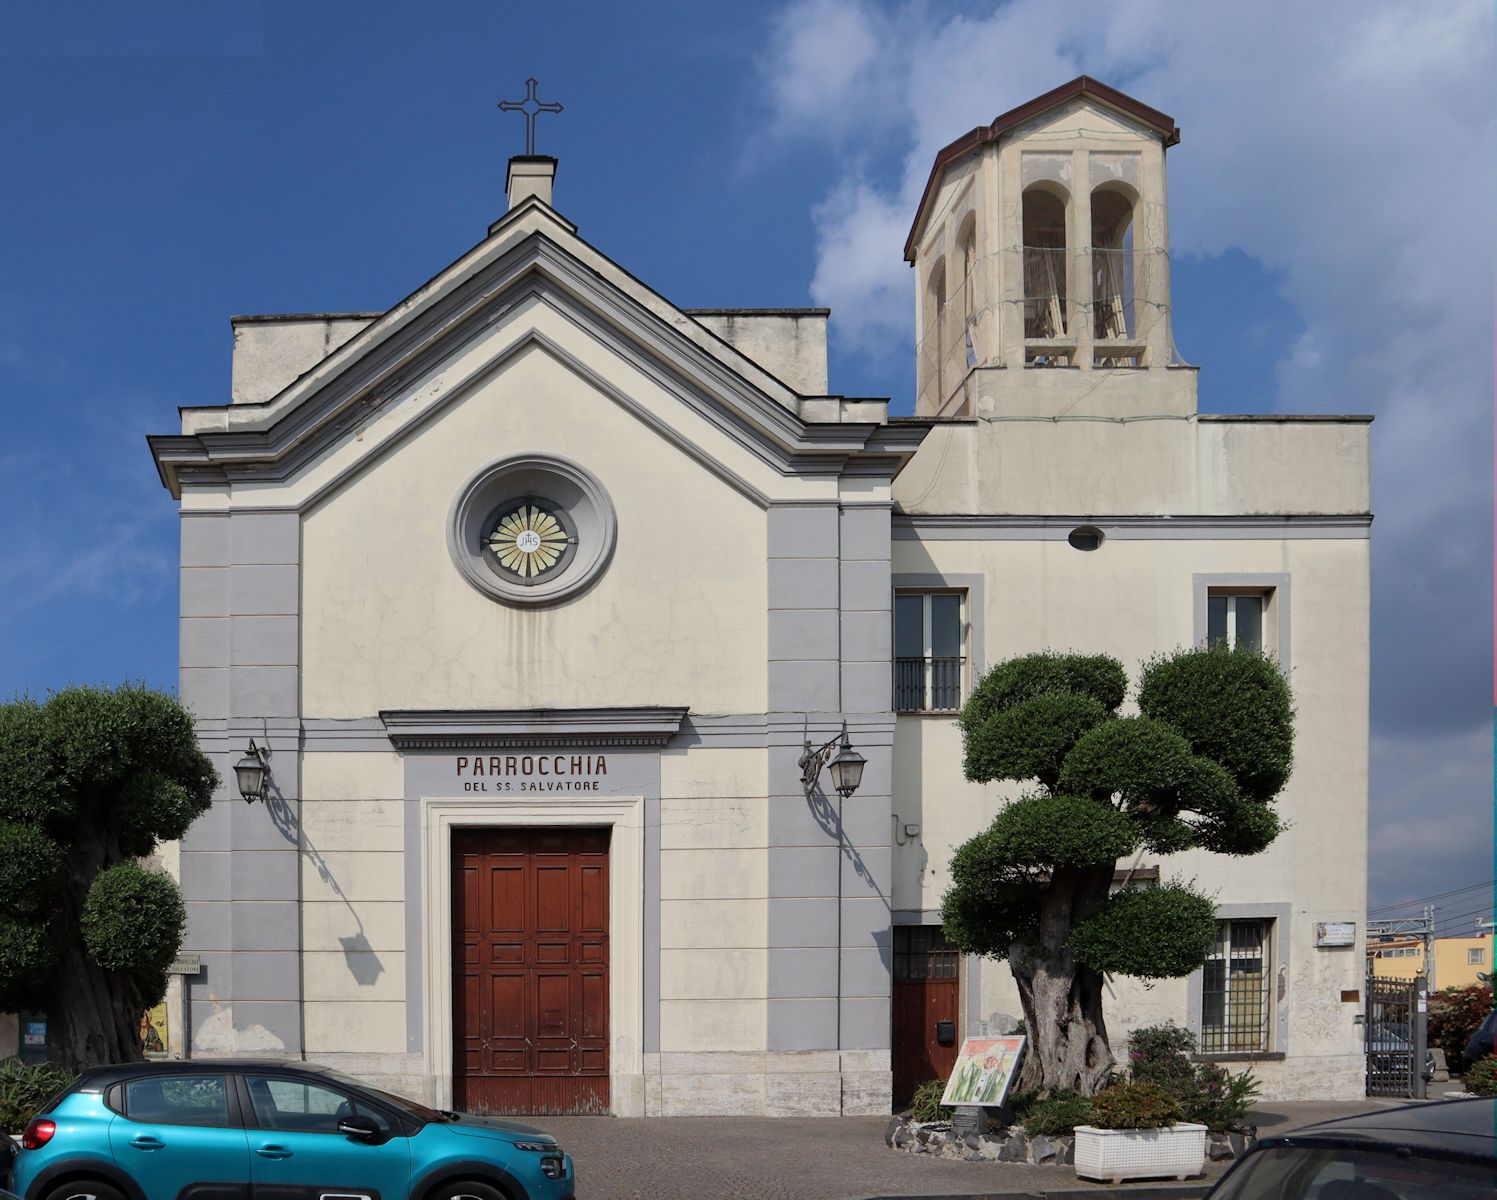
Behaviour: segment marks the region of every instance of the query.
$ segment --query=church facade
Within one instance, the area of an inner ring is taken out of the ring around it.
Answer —
[[[181,432],[150,439],[159,472],[181,509],[181,692],[226,786],[171,859],[189,907],[186,950],[202,963],[172,994],[189,1054],[279,1054],[322,1061],[440,1105],[496,1112],[874,1114],[944,1067],[961,1037],[1010,1031],[1021,1010],[1005,965],[962,958],[943,941],[937,914],[951,852],[1015,792],[964,782],[955,711],[988,665],[1045,647],[1111,653],[1133,670],[1152,654],[1216,637],[1264,646],[1291,675],[1297,706],[1296,772],[1281,801],[1289,831],[1248,861],[1194,855],[1130,864],[1128,882],[1191,877],[1219,900],[1219,944],[1203,972],[1151,987],[1109,980],[1111,1033],[1167,1018],[1193,1028],[1205,1053],[1252,1066],[1272,1096],[1359,1096],[1368,729],[1369,430],[1366,417],[1207,416],[1172,345],[1164,153],[1179,137],[1168,116],[1084,78],[971,132],[939,155],[905,250],[917,277],[917,415],[890,418],[887,401],[836,395],[827,381],[826,310],[682,310],[586,242],[553,199],[554,159],[512,160],[508,210],[473,249],[386,312],[236,318],[231,403],[183,410]],[[845,798],[810,752],[845,740],[864,765]],[[257,802],[242,800],[233,767],[247,757],[265,768]]]

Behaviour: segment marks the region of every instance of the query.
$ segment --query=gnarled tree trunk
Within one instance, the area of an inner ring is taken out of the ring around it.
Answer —
[[[1026,1054],[1017,1090],[1051,1092],[1064,1089],[1091,1096],[1105,1083],[1115,1061],[1109,1049],[1102,1007],[1102,975],[1075,962],[1066,942],[1074,924],[1096,910],[1107,897],[1113,872],[1108,870],[1057,870],[1042,905],[1039,933],[1034,942],[1015,942],[1008,957],[1024,1010],[1028,1038]]]
[[[147,1007],[136,982],[127,975],[104,970],[90,955],[80,939],[59,940],[55,947],[50,993],[65,1000],[48,1008],[49,1059],[73,1072],[89,1066],[141,1060],[144,1056],[140,1035],[141,1019]],[[96,842],[84,842],[69,854],[68,881],[58,898],[62,913],[59,928],[79,930],[88,886],[112,857]]]

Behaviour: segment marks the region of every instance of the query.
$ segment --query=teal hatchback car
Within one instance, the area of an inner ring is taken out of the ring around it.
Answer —
[[[248,1060],[150,1062],[91,1069],[28,1124],[14,1165],[12,1187],[25,1200],[573,1200],[576,1191],[572,1161],[550,1135],[512,1122],[433,1110],[314,1065]]]

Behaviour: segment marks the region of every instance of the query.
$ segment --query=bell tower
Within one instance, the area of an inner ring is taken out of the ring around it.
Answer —
[[[916,274],[917,416],[1005,415],[1018,416],[1181,414],[1195,411],[1194,372],[1178,363],[1172,339],[1165,153],[1180,137],[1172,118],[1084,75],[971,131],[938,153],[904,251]]]

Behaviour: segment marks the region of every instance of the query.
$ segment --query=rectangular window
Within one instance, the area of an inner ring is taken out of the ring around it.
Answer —
[[[1470,948],[1467,953],[1467,959],[1468,965],[1484,965],[1485,961],[1485,953],[1484,948]]]
[[[1272,919],[1218,921],[1216,941],[1203,973],[1200,1051],[1209,1054],[1258,1053],[1269,1051]]]
[[[153,1076],[127,1082],[125,1086],[125,1113],[129,1120],[141,1123],[227,1127],[229,1123],[226,1077],[215,1075],[191,1075],[187,1076]]]
[[[894,709],[900,712],[948,712],[957,710],[962,703],[965,666],[965,626],[963,618],[963,592],[896,593],[894,620]]]
[[[1223,642],[1232,647],[1244,647],[1260,650],[1264,649],[1266,617],[1272,591],[1230,591],[1212,588],[1207,594],[1207,641],[1212,644]]]
[[[893,948],[892,963],[894,980],[953,979],[957,977],[959,962],[959,952],[947,939],[941,926],[915,926],[895,925],[893,929]]]

